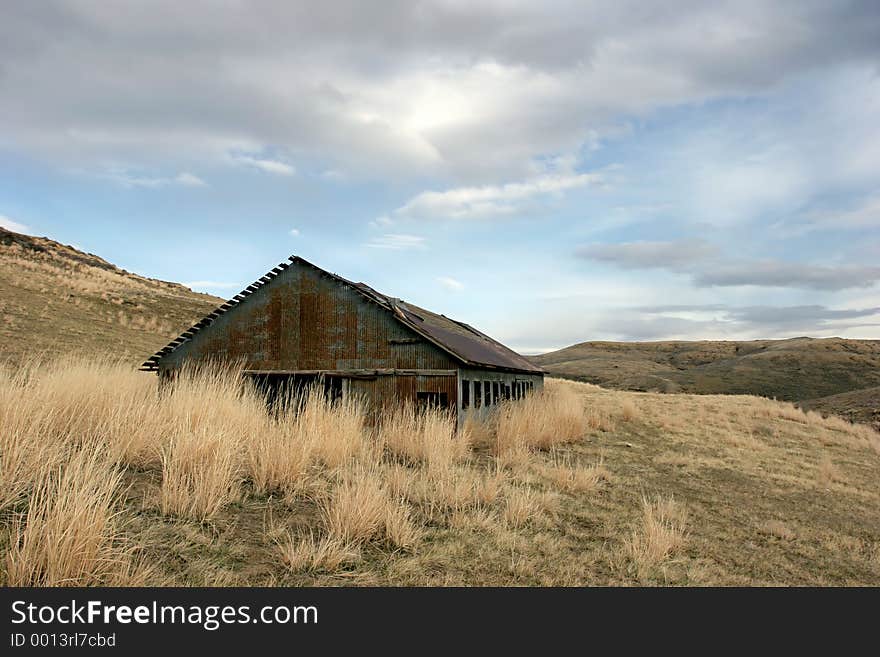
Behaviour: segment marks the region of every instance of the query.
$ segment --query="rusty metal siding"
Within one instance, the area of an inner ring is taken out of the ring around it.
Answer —
[[[294,264],[248,297],[248,301],[229,310],[166,357],[161,363],[161,369],[178,367],[186,359],[200,360],[211,359],[242,361],[247,369],[288,370],[333,370],[379,368],[412,369],[454,369],[458,366],[449,355],[397,321],[387,311],[331,277],[305,266]]]
[[[369,408],[383,409],[402,402],[409,402],[416,403],[418,392],[444,393],[447,397],[449,410],[455,411],[457,406],[458,380],[456,376],[412,375],[398,375],[394,376],[379,376],[369,379],[350,379],[348,393],[363,400]]]

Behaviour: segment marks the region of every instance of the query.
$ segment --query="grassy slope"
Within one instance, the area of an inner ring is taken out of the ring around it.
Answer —
[[[802,408],[815,410],[824,414],[831,414],[840,416],[854,422],[860,422],[873,425],[876,429],[880,430],[880,385],[849,392],[804,401],[799,403]]]
[[[613,388],[652,391],[759,395],[792,401],[818,398],[880,384],[880,340],[861,340],[796,338],[791,340],[738,342],[717,341],[624,343],[602,342],[587,342],[535,357],[535,361],[552,374]]]
[[[139,363],[222,301],[212,296],[196,293],[181,285],[142,277],[122,270],[97,257],[47,239],[16,234],[0,228],[0,361],[10,360],[16,362],[30,355],[55,355],[63,353],[112,354]]]
[[[504,487],[496,502],[459,514],[428,517],[416,506],[414,518],[425,523],[425,536],[413,550],[391,550],[379,544],[366,545],[361,563],[325,572],[292,574],[282,564],[273,538],[280,528],[304,537],[321,526],[316,492],[289,500],[249,494],[206,524],[163,517],[157,506],[160,482],[157,473],[131,471],[128,501],[132,519],[128,529],[168,583],[240,585],[618,585],[641,584],[713,585],[880,585],[880,494],[875,483],[880,475],[880,436],[836,420],[802,413],[789,405],[750,397],[671,395],[610,391],[578,383],[562,382],[553,385],[574,387],[589,410],[606,417],[605,430],[593,429],[582,440],[549,452],[536,452],[525,462],[506,466]],[[655,565],[639,565],[627,545],[644,530],[642,497],[672,499],[686,520],[683,546]],[[593,490],[567,491],[552,478],[553,466],[561,461],[588,468],[602,459],[611,477]],[[514,527],[504,520],[504,499],[509,490],[531,490],[537,505],[524,526]],[[494,467],[487,453],[479,451],[470,468],[488,472]]]

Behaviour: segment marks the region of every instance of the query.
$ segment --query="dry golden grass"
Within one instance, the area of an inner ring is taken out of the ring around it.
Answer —
[[[73,586],[94,584],[114,580],[114,575],[127,566],[128,557],[119,547],[116,506],[121,474],[99,446],[88,445],[69,454],[62,463],[48,469],[45,478],[37,483],[31,491],[26,517],[14,518],[11,544],[6,555],[6,584],[13,586]]]
[[[532,521],[541,513],[542,507],[541,501],[538,495],[530,489],[525,487],[513,487],[507,491],[501,517],[508,526],[514,528],[520,528]]]
[[[305,399],[297,412],[299,416],[297,420],[301,426],[300,431],[312,444],[315,457],[328,468],[339,468],[357,456],[368,456],[373,452],[374,448],[364,430],[364,417],[363,410],[357,400],[349,399],[334,404],[313,390]]]
[[[323,584],[344,582],[371,584],[627,584],[880,583],[880,496],[875,486],[880,464],[871,430],[764,400],[742,397],[659,395],[612,392],[585,385],[548,380],[545,391],[504,407],[484,421],[465,417],[458,432],[445,414],[403,409],[372,429],[364,424],[364,410],[355,402],[332,405],[316,394],[277,412],[268,412],[262,399],[234,375],[210,368],[184,373],[174,386],[158,394],[155,379],[118,364],[66,360],[0,373],[0,560],[4,584]],[[803,551],[784,550],[794,526]],[[656,497],[642,500],[635,491],[656,491]]]
[[[817,483],[823,487],[829,487],[834,483],[842,480],[842,475],[839,469],[827,454],[820,459],[817,469]]]
[[[164,514],[187,517],[202,521],[212,517],[227,504],[239,499],[241,480],[238,455],[239,444],[234,438],[221,432],[203,431],[196,432],[183,430],[178,432],[162,450],[162,470],[161,507]]]
[[[456,433],[454,415],[431,409],[418,409],[409,403],[392,410],[382,419],[379,434],[379,441],[392,453],[412,462],[422,462],[430,469],[444,469],[467,458],[470,452],[470,435],[468,429]]]
[[[610,481],[610,473],[604,463],[604,459],[600,457],[599,461],[589,466],[580,465],[574,462],[570,455],[553,453],[549,464],[543,465],[540,469],[541,474],[552,482],[555,488],[561,490],[572,493],[580,493],[597,491],[602,482]]]
[[[292,571],[318,572],[323,571],[332,573],[337,571],[343,567],[357,563],[361,558],[360,549],[355,545],[346,543],[337,538],[331,537],[316,538],[312,533],[307,538],[297,539],[288,534],[285,538],[277,543],[277,547],[280,553],[283,563]]]
[[[664,498],[659,496],[653,499],[643,498],[642,503],[643,516],[641,526],[633,531],[631,537],[625,544],[627,554],[640,572],[657,565],[672,555],[682,547],[686,539],[685,528],[688,514],[672,497]]]
[[[385,537],[388,543],[395,548],[406,549],[412,549],[418,544],[424,533],[423,528],[414,521],[412,512],[404,499],[398,499],[397,501],[385,506],[383,522]]]
[[[576,441],[584,437],[588,424],[583,402],[569,386],[548,381],[544,391],[528,394],[525,398],[514,403],[505,403],[496,411],[494,445],[495,453],[501,455],[518,452],[524,449],[548,449],[555,445]]]
[[[765,533],[790,542],[796,538],[796,534],[788,525],[777,519],[770,519],[760,524],[759,530]]]
[[[323,501],[322,508],[325,526],[330,536],[346,542],[355,543],[366,541],[380,535],[384,528],[384,519],[391,513],[390,508],[394,503],[376,473],[366,470],[358,470],[349,474],[336,488],[331,498]]]
[[[624,399],[620,406],[620,418],[624,421],[628,422],[638,418],[638,411],[636,406],[632,399]]]
[[[301,491],[307,486],[309,468],[315,451],[314,444],[295,415],[286,412],[276,421],[267,425],[266,430],[254,436],[246,445],[248,460],[248,472],[257,492],[263,494],[277,492],[283,494],[289,494]]]

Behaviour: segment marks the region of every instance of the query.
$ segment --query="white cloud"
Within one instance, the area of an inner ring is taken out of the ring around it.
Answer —
[[[15,221],[8,217],[0,214],[0,227],[13,232],[25,234],[31,234],[32,230],[29,226]]]
[[[717,3],[696,5],[689,0],[667,1],[662,12],[634,12],[635,3],[604,0],[588,3],[469,3],[441,0],[376,6],[344,1],[305,8],[294,1],[267,11],[254,11],[250,3],[226,3],[206,13],[199,3],[177,3],[173,35],[165,34],[164,11],[60,0],[37,10],[15,7],[5,11],[0,29],[0,61],[5,62],[0,87],[0,139],[6,147],[74,167],[94,168],[97,162],[215,161],[226,153],[289,152],[320,163],[320,169],[414,176],[437,173],[474,185],[523,178],[534,158],[592,148],[624,117],[639,117],[658,108],[736,97],[759,98],[785,80],[846,66],[875,66],[878,48],[872,3]],[[752,185],[753,174],[748,171],[708,176],[734,193]],[[292,165],[273,159],[249,156],[251,165],[275,174],[292,175]],[[852,165],[871,170],[878,150],[866,138]],[[867,115],[876,107],[842,95],[839,102],[863,106]],[[205,75],[205,61],[223,62]]]
[[[603,179],[601,175],[589,173],[553,173],[539,176],[523,181],[496,186],[492,185],[477,187],[459,187],[440,192],[428,191],[420,193],[394,212],[398,216],[413,218],[448,218],[461,219],[480,218],[513,214],[521,211],[525,203],[536,197],[561,194],[565,190],[601,183]]]
[[[373,220],[368,223],[369,227],[375,229],[382,228],[386,228],[390,226],[395,222],[387,216],[381,216]]]
[[[283,161],[265,158],[260,158],[244,155],[235,155],[234,160],[238,163],[256,168],[264,172],[278,175],[289,176],[295,175],[296,171],[295,167]]]
[[[382,236],[373,238],[365,245],[369,247],[394,250],[399,250],[422,249],[425,245],[425,238],[423,237],[405,234],[386,234]]]
[[[289,232],[289,235],[293,237],[299,237],[300,235],[300,230],[296,228],[292,228]]]
[[[160,188],[175,185],[190,187],[197,187],[206,186],[205,181],[195,175],[188,172],[182,172],[173,177],[159,177],[140,175],[124,169],[112,169],[108,172],[99,174],[99,177],[107,179],[127,188]]]
[[[445,276],[441,276],[436,279],[442,286],[449,290],[454,291],[459,291],[464,289],[464,284],[454,278]]]
[[[202,186],[206,186],[206,182],[197,176],[188,172],[181,172],[174,180],[175,183],[185,186],[191,186],[195,187]]]
[[[329,169],[321,172],[321,177],[326,180],[335,181],[343,181],[347,179],[347,177],[345,173],[339,170],[333,169]]]

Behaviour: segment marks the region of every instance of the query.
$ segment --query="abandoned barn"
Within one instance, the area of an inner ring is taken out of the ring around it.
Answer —
[[[332,399],[356,395],[374,409],[403,401],[436,405],[454,411],[484,412],[505,399],[515,399],[543,386],[543,371],[520,355],[471,326],[380,293],[365,284],[350,281],[322,269],[294,255],[180,335],[144,363],[141,369],[170,377],[185,364],[211,361],[243,363],[245,375],[268,392],[319,384]]]

